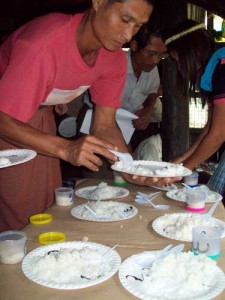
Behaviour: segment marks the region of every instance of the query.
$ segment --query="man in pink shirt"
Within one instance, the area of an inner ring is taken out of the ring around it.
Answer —
[[[50,14],[33,20],[21,27],[10,36],[0,48],[0,71],[1,75],[0,86],[0,149],[27,148],[34,149],[38,153],[37,157],[26,163],[0,170],[0,231],[8,229],[19,229],[28,223],[30,215],[42,212],[54,202],[54,189],[61,185],[61,177],[59,165],[59,158],[77,166],[84,166],[96,172],[102,164],[99,154],[114,162],[117,158],[107,149],[117,149],[123,152],[128,151],[124,140],[115,120],[116,108],[120,106],[120,96],[124,85],[126,69],[125,57],[121,49],[122,45],[128,41],[148,19],[153,9],[154,0],[127,0],[123,1],[103,0],[92,0],[92,7],[83,14],[79,14],[74,16],[61,14]],[[65,104],[75,98],[89,87],[96,105],[92,123],[92,135],[73,141],[61,138],[55,135],[56,131],[52,109],[57,104]],[[134,179],[130,176],[129,180],[144,184],[145,178]]]

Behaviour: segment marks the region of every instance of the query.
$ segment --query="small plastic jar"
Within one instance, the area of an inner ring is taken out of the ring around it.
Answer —
[[[72,188],[66,187],[61,187],[56,189],[55,190],[55,200],[57,205],[62,206],[69,206],[73,204],[74,196],[74,190]]]
[[[192,235],[193,239],[191,251],[196,255],[200,254],[204,254],[213,259],[219,258],[220,254],[220,247],[221,237],[222,233],[220,229],[215,227],[209,226],[197,226],[192,229]]]
[[[192,172],[192,174],[188,176],[185,176],[184,179],[184,183],[191,187],[197,187],[198,185],[198,179],[199,175],[198,172]]]
[[[205,203],[206,195],[205,191],[193,189],[191,187],[187,192],[187,198],[185,208],[186,210],[194,212],[201,212],[205,210]]]
[[[26,235],[24,232],[20,231],[6,231],[1,233],[0,234],[0,261],[5,264],[15,264],[21,262],[24,257],[26,254]]]
[[[127,181],[124,180],[122,176],[118,172],[114,171],[113,174],[114,179],[113,184],[115,186],[126,186],[128,184]]]

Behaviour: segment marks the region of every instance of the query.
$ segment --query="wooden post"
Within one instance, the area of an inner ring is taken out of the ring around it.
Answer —
[[[189,110],[188,99],[181,99],[176,96],[176,87],[174,77],[170,75],[174,72],[176,72],[174,62],[169,58],[162,61],[162,76],[163,96],[162,100],[163,104],[162,125],[161,135],[162,137],[162,157],[165,162],[183,153],[189,146]],[[161,20],[161,23],[165,25],[167,34],[169,36],[171,35],[174,28],[177,24],[187,18],[187,1],[183,0],[157,0],[155,8],[154,14],[158,20]]]
[[[173,72],[176,72],[175,64],[172,60],[168,58],[163,63],[163,70],[162,74],[163,80],[163,97],[162,101],[163,103],[162,126],[162,155],[163,161],[168,161],[182,154],[189,146],[189,103],[188,99],[183,98],[179,98],[176,94],[176,86],[175,82],[174,77],[169,75]]]

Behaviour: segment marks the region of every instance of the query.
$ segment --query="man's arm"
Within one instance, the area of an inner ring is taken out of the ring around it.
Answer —
[[[99,154],[109,159],[115,160],[115,156],[106,149],[116,149],[112,144],[92,136],[88,136],[74,141],[67,140],[63,138],[47,134],[36,129],[27,124],[17,120],[0,111],[0,136],[5,139],[14,144],[33,149],[41,154],[53,157],[59,158],[77,166],[84,166],[96,172],[102,164],[100,158],[94,154]]]
[[[224,119],[225,111],[225,104],[220,104],[214,105],[211,121],[208,133],[204,137],[201,142],[196,149],[189,158],[188,158],[183,162],[185,166],[191,169],[192,169],[199,164],[203,162],[207,159],[218,150],[220,146],[224,143],[225,139],[225,130],[224,132],[225,124],[225,117]]]
[[[154,108],[156,101],[157,95],[154,93],[150,94],[149,94],[147,98],[143,104],[143,108],[139,110],[135,113],[139,118],[133,121],[133,126],[134,124],[135,129],[141,130],[145,130],[148,126],[150,122],[152,114],[153,114]]]
[[[91,134],[101,139],[103,139],[115,145],[118,149],[118,151],[124,152],[128,152],[128,149],[120,129],[117,124],[116,119],[116,109],[111,107],[107,107],[96,105],[94,111],[92,122],[91,130]]]
[[[180,156],[173,159],[172,162],[175,163],[182,163],[190,157],[196,150],[202,141],[208,133],[209,131],[211,120],[212,112],[212,108],[210,104],[208,112],[208,118],[207,122],[203,128],[202,129],[200,133],[193,144]]]
[[[108,141],[113,144],[118,148],[118,151],[125,152],[129,152],[121,132],[116,122],[115,116],[116,112],[116,108],[106,107],[96,105],[92,120],[91,133],[101,139]],[[136,184],[149,186],[150,185],[157,185],[161,186],[167,184],[180,180],[182,178],[168,178],[150,177],[131,175],[122,172],[122,176],[129,182]]]

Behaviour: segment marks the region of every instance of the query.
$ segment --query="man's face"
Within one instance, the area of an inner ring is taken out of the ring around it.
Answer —
[[[95,9],[95,14],[92,20],[92,27],[93,33],[96,39],[100,44],[100,46],[105,48],[110,51],[115,51],[128,41],[130,41],[131,37],[136,33],[143,24],[147,22],[152,12],[153,8],[150,4],[144,0],[126,0],[124,3],[116,2],[110,5],[109,5],[107,0],[100,0],[101,4]]]
[[[166,53],[166,47],[164,41],[160,38],[156,37],[152,37],[147,45],[143,48],[133,53],[132,58],[132,63],[134,60],[134,62],[142,71],[149,72],[157,65],[158,65],[162,58],[165,57]]]

